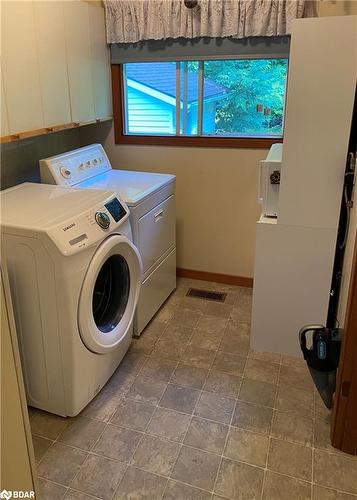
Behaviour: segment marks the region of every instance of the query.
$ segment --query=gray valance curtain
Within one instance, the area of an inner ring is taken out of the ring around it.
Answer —
[[[259,36],[279,36],[289,34],[292,20],[303,17],[310,17],[315,15],[315,9],[314,2],[310,0],[198,0],[197,6],[191,10],[186,7],[183,0],[104,0],[106,15],[107,43],[133,43],[144,40],[158,40],[172,38],[223,37],[241,38]]]

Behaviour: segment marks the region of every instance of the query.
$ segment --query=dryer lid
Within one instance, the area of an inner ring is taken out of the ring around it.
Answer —
[[[122,170],[116,170],[112,169],[88,179],[73,186],[82,189],[111,189],[115,190],[123,201],[130,207],[132,207],[140,203],[146,198],[155,192],[167,185],[174,182],[176,177],[170,174],[162,174],[145,172]]]

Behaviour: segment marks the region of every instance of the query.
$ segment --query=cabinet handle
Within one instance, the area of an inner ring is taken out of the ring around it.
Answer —
[[[164,212],[162,208],[161,210],[160,210],[156,213],[154,215],[155,222],[156,222],[162,218],[163,216],[163,212]]]

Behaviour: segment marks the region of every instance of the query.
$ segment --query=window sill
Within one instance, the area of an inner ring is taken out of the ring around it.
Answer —
[[[283,138],[249,138],[245,137],[239,138],[217,137],[202,137],[154,136],[129,135],[115,134],[115,144],[147,145],[183,147],[198,147],[207,148],[211,147],[220,148],[240,148],[263,149],[269,148],[272,144],[283,142]]]

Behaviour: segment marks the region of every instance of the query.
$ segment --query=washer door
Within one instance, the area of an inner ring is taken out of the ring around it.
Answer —
[[[121,235],[111,235],[99,246],[90,263],[84,280],[79,301],[78,320],[79,331],[82,339],[87,348],[96,353],[102,354],[114,350],[121,342],[129,332],[139,295],[141,279],[141,259],[135,246],[125,237]]]

